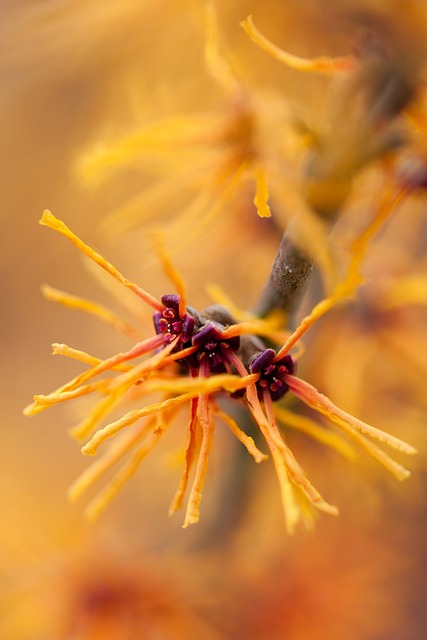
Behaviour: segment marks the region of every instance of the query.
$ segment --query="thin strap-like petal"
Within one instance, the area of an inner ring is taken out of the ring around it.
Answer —
[[[123,433],[122,437],[115,439],[110,448],[102,456],[97,459],[88,467],[83,472],[74,482],[68,490],[68,497],[71,502],[75,502],[114,465],[134,447],[136,443],[145,437],[155,422],[155,416],[150,416],[148,420],[140,425],[136,430]]]
[[[92,260],[116,279],[136,294],[154,309],[158,311],[163,311],[164,307],[158,300],[142,289],[137,285],[125,278],[115,267],[87,245],[79,238],[60,220],[55,217],[49,210],[45,210],[40,221],[41,225],[46,226],[60,233],[65,237],[80,251]]]
[[[81,448],[84,455],[95,455],[99,446],[105,441],[126,427],[134,423],[142,417],[154,414],[175,406],[186,402],[192,398],[191,394],[182,394],[182,395],[157,403],[152,404],[140,409],[132,410],[116,421],[97,431],[88,443]]]
[[[158,443],[165,432],[167,427],[167,422],[160,415],[156,417],[156,427],[152,432],[148,442],[139,447],[122,466],[107,485],[99,492],[86,508],[84,512],[86,518],[91,522],[96,519],[112,501],[127,482],[136,472],[143,461]]]
[[[158,232],[155,236],[155,246],[164,271],[166,275],[171,281],[174,286],[179,297],[179,314],[181,318],[184,318],[186,311],[186,287],[184,279],[173,265],[166,250],[164,243],[164,238]]]
[[[254,168],[255,187],[256,189],[254,200],[254,204],[258,214],[262,218],[271,218],[271,211],[268,204],[269,194],[268,183],[266,174],[262,167],[259,165]]]
[[[206,40],[205,45],[205,58],[207,67],[212,76],[225,91],[230,94],[234,94],[239,90],[239,86],[233,74],[228,61],[225,56],[220,53],[219,46],[218,24],[214,3],[208,0],[205,4],[205,36]]]
[[[284,424],[287,428],[294,429],[309,436],[311,438],[335,450],[348,459],[354,461],[357,457],[357,452],[347,442],[334,432],[326,429],[322,427],[313,420],[304,415],[300,415],[280,406],[275,406],[274,411],[275,415],[279,422]]]
[[[316,390],[312,385],[293,376],[287,375],[286,381],[290,388],[301,400],[333,422],[349,435],[395,476],[399,480],[406,479],[411,473],[404,467],[396,462],[381,449],[367,439],[365,435],[375,438],[399,451],[409,454],[415,454],[416,450],[409,444],[356,418],[337,407],[325,396]]]
[[[307,382],[295,376],[287,374],[285,377],[287,383],[292,391],[307,404],[330,419],[336,417],[346,422],[362,433],[378,440],[401,452],[412,455],[417,454],[416,449],[407,443],[387,433],[364,422],[355,417],[336,406],[328,397],[322,394],[314,387]]]
[[[94,316],[101,320],[115,329],[133,339],[140,336],[140,332],[125,320],[102,305],[57,289],[46,284],[42,286],[42,294],[48,300],[59,303],[67,307],[79,310]]]
[[[193,467],[197,450],[197,434],[196,430],[198,421],[198,397],[191,400],[190,417],[188,429],[188,440],[185,455],[185,459],[184,468],[178,488],[170,506],[169,512],[169,516],[171,516],[182,507],[185,494],[187,490],[190,474]]]
[[[95,366],[101,363],[102,359],[93,356],[81,350],[78,350],[62,343],[52,343],[52,355],[58,355],[65,356],[91,366]],[[129,371],[131,367],[130,365],[122,364],[118,364],[110,368],[115,371]]]
[[[229,427],[235,437],[245,446],[247,450],[254,458],[257,463],[267,460],[268,456],[260,451],[256,446],[253,438],[249,436],[240,428],[235,420],[228,414],[217,409],[215,409],[214,414],[217,417]]]
[[[212,413],[209,406],[209,396],[204,395],[199,397],[198,406],[198,419],[202,428],[202,440],[199,453],[194,480],[190,492],[183,527],[186,528],[190,525],[198,522],[199,518],[199,511],[204,481],[207,470],[209,458],[213,442],[213,437],[215,426]]]
[[[280,48],[262,35],[255,25],[250,15],[247,19],[241,22],[242,27],[253,42],[276,59],[293,69],[301,71],[328,74],[334,74],[341,71],[349,69],[354,65],[354,59],[348,56],[334,58],[325,56],[308,59],[297,56],[289,53]]]

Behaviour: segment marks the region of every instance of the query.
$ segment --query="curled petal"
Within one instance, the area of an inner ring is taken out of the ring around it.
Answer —
[[[298,57],[283,50],[262,35],[255,25],[250,15],[247,19],[241,22],[242,27],[254,43],[278,60],[295,70],[320,73],[325,74],[332,74],[349,69],[354,65],[353,59],[349,56],[336,58],[326,57],[320,57],[309,59]]]
[[[268,204],[269,194],[267,179],[264,171],[261,167],[257,167],[255,171],[255,179],[256,191],[254,199],[254,204],[257,210],[258,215],[262,218],[267,218],[271,217],[271,212],[270,208]]]

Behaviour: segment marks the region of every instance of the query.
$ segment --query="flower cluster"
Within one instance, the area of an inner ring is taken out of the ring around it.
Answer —
[[[292,531],[309,506],[334,515],[338,509],[326,502],[310,482],[287,445],[280,428],[281,422],[298,428],[298,423],[280,401],[289,391],[316,411],[325,416],[373,456],[399,479],[405,479],[410,473],[374,443],[373,438],[407,454],[416,452],[410,445],[355,418],[339,408],[307,382],[296,376],[297,353],[289,353],[312,323],[357,285],[357,275],[350,269],[348,281],[332,297],[321,302],[293,333],[284,335],[270,319],[251,318],[239,321],[222,305],[216,304],[199,311],[187,305],[185,286],[163,252],[162,261],[177,290],[177,294],[166,294],[158,300],[122,275],[116,268],[77,237],[64,223],[45,210],[40,223],[61,233],[81,251],[150,306],[153,311],[154,334],[136,343],[128,350],[103,360],[64,345],[53,344],[54,352],[80,360],[88,366],[85,371],[52,393],[34,396],[34,402],[25,411],[27,415],[33,415],[52,405],[89,394],[102,395],[91,411],[72,431],[76,439],[88,439],[81,449],[84,454],[93,456],[105,441],[117,436],[106,453],[83,473],[70,489],[70,499],[76,499],[117,462],[125,460],[112,480],[88,506],[87,515],[95,518],[115,495],[165,433],[182,407],[187,405],[189,413],[184,467],[179,487],[171,505],[171,513],[182,507],[192,473],[194,473],[187,502],[184,527],[198,521],[202,491],[212,447],[216,420],[226,425],[258,463],[267,458],[255,442],[220,405],[221,396],[226,395],[233,401],[244,405],[266,443],[277,473],[288,531]],[[312,423],[311,435],[343,452],[347,444],[333,432],[329,433]],[[119,404],[135,396],[142,406],[127,412],[120,418],[105,425],[101,424]],[[70,302],[67,294],[47,289],[46,295],[66,304]],[[74,304],[93,314],[95,303],[74,299]],[[160,394],[156,402],[145,400],[152,393]],[[365,234],[365,241],[373,231]]]
[[[71,433],[83,441],[82,454],[93,456],[109,440],[110,446],[69,489],[74,501],[116,464],[122,465],[87,507],[87,517],[96,518],[174,423],[179,412],[188,411],[183,473],[169,512],[173,513],[186,503],[184,527],[198,521],[203,488],[217,422],[227,426],[258,464],[270,455],[277,473],[287,527],[291,533],[301,519],[308,523],[316,509],[334,515],[338,509],[326,502],[309,480],[285,440],[284,427],[300,429],[349,457],[353,451],[341,434],[324,428],[312,419],[289,410],[285,400],[289,393],[330,422],[402,481],[410,472],[376,444],[376,440],[408,455],[416,452],[409,444],[347,413],[296,373],[304,334],[316,321],[336,305],[353,296],[363,280],[360,269],[369,242],[390,215],[413,190],[425,187],[425,169],[406,179],[394,161],[404,142],[400,121],[416,120],[417,72],[399,57],[399,48],[370,32],[351,56],[304,59],[281,50],[258,30],[251,17],[240,23],[250,40],[270,55],[295,70],[345,78],[325,121],[317,129],[296,125],[281,94],[264,92],[235,65],[220,40],[214,5],[208,0],[205,4],[205,66],[224,99],[219,113],[209,111],[163,118],[114,141],[107,142],[81,159],[80,172],[87,179],[98,177],[113,165],[134,164],[143,170],[158,155],[158,171],[141,196],[115,213],[120,229],[139,221],[141,207],[156,214],[156,220],[178,209],[178,221],[168,220],[168,231],[187,247],[219,209],[230,210],[249,183],[255,209],[261,218],[274,217],[274,231],[285,231],[267,284],[252,313],[243,313],[220,291],[212,305],[198,310],[187,304],[186,285],[159,243],[159,257],[175,291],[157,298],[123,276],[113,265],[78,238],[67,226],[46,210],[40,222],[62,234],[82,252],[151,308],[154,330],[147,336],[98,304],[44,286],[46,297],[98,316],[134,340],[130,349],[103,359],[62,344],[53,344],[54,352],[79,360],[88,368],[51,394],[37,395],[25,413],[30,416],[58,403],[89,395],[97,398],[91,410]],[[377,159],[381,187],[378,201],[373,200],[373,220],[353,239],[346,273],[338,275],[336,256],[332,256],[328,234],[332,223],[339,217],[360,171]],[[292,331],[283,331],[315,264],[321,270],[327,294]],[[224,406],[243,406],[246,431]],[[137,403],[137,408],[122,411],[121,418],[112,417],[128,400]],[[297,147],[304,150],[290,172],[288,162]],[[248,434],[247,421],[252,421],[260,432],[254,437]]]

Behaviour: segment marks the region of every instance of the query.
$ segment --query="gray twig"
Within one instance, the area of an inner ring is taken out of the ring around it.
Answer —
[[[309,257],[295,245],[289,235],[285,233],[276,256],[269,279],[253,312],[260,317],[266,317],[271,311],[279,310],[289,314],[294,310],[300,299],[313,267],[313,259]]]

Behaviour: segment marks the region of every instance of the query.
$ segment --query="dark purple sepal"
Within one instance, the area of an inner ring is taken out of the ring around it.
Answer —
[[[293,375],[295,372],[296,368],[296,364],[292,357],[288,354],[287,354],[276,363],[279,367],[284,365],[286,369],[286,373]]]
[[[209,322],[198,330],[194,335],[192,341],[193,346],[199,347],[208,345],[212,343],[216,344],[221,338],[221,330],[217,327],[211,322]]]
[[[186,315],[182,323],[182,338],[183,342],[190,340],[193,335],[194,330],[195,322],[194,318],[190,315],[186,314]]]
[[[277,353],[272,349],[266,349],[266,350],[257,355],[250,363],[249,368],[252,373],[258,373],[264,369],[270,366],[272,361]]]
[[[167,308],[170,307],[176,310],[180,309],[179,308],[180,299],[179,295],[175,294],[166,294],[161,297],[161,301],[163,305]]]

